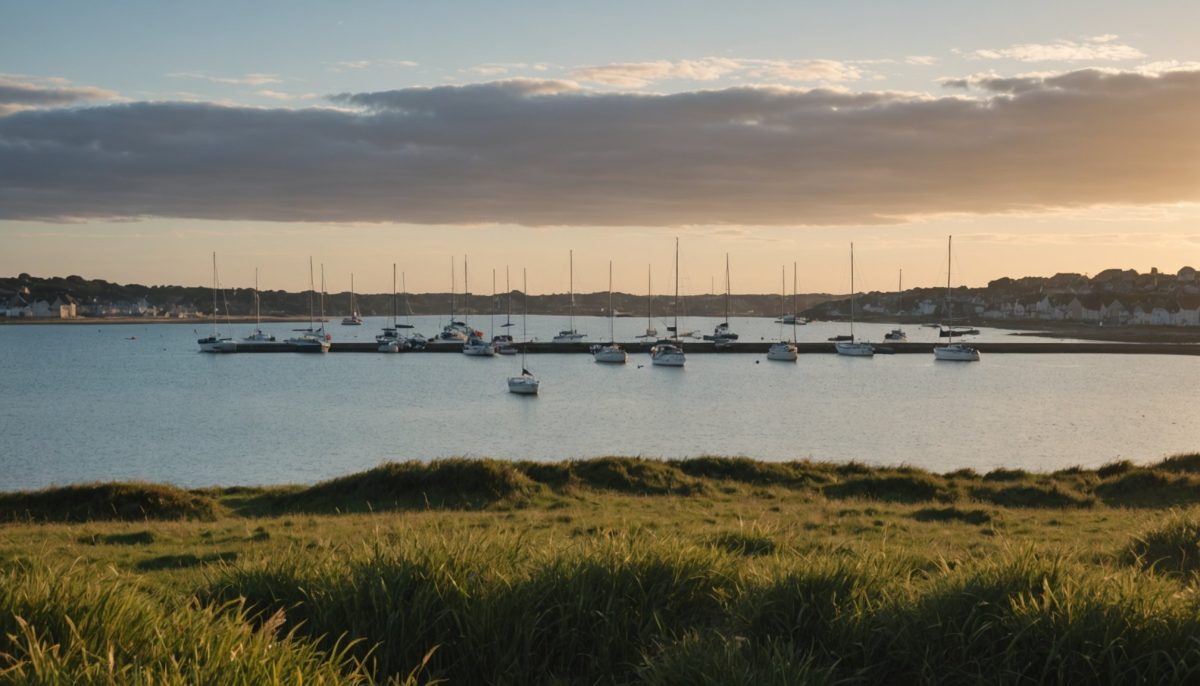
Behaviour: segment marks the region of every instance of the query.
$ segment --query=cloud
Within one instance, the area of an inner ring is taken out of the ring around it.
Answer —
[[[333,63],[333,71],[352,70],[364,70],[375,67],[384,66],[413,67],[420,66],[417,62],[409,60],[387,59],[363,59],[359,60],[344,60]]]
[[[474,74],[486,76],[496,76],[508,74],[517,71],[529,71],[544,72],[549,70],[550,65],[543,63],[486,63],[471,67],[465,71]]]
[[[1140,59],[1146,57],[1141,51],[1134,47],[1116,42],[1119,37],[1110,33],[1089,38],[1079,42],[1068,40],[1061,40],[1048,44],[1029,43],[1013,45],[1006,48],[975,50],[967,55],[969,59],[982,60],[1006,59],[1027,62],[1057,61],[1061,62],[1082,61],[1120,61]]]
[[[706,57],[694,60],[631,62],[579,67],[571,70],[568,75],[581,81],[622,88],[641,88],[655,82],[668,80],[707,81],[729,78],[776,81],[815,82],[840,82],[860,79],[863,75],[859,68],[850,63],[820,59],[795,60]]]
[[[292,94],[284,92],[267,89],[255,91],[255,94],[271,99],[283,101],[300,100],[312,100],[320,96],[313,93],[297,94]]]
[[[330,108],[277,109],[152,102],[20,112],[0,118],[0,218],[34,220],[131,216],[280,221],[627,226],[731,225],[833,225],[890,223],[949,213],[970,215],[1050,212],[1101,205],[1140,206],[1200,200],[1200,71],[1175,71],[1157,75],[1084,70],[993,84],[973,97],[772,87],[743,87],[668,94],[595,92],[570,81],[519,79],[490,83],[336,95]]]
[[[64,79],[56,77],[36,77],[0,74],[0,116],[27,109],[46,107],[59,107],[81,103],[118,99],[118,94],[112,91],[88,86],[77,86]]]
[[[918,55],[910,56],[905,58],[905,62],[910,65],[929,66],[935,65],[938,61],[938,57]]]
[[[226,77],[209,75],[198,72],[173,72],[165,75],[170,78],[179,78],[201,80],[217,83],[236,85],[259,86],[283,82],[276,74],[258,73],[250,73],[235,77]]]

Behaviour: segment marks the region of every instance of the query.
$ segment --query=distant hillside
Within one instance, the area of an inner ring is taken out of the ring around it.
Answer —
[[[200,286],[146,286],[138,284],[117,284],[102,280],[86,280],[79,276],[57,277],[38,277],[22,274],[16,277],[0,278],[0,306],[14,298],[30,303],[40,300],[48,302],[69,295],[77,302],[80,316],[93,316],[97,313],[126,316],[207,315],[212,311],[212,289]],[[309,293],[266,290],[261,292],[261,309],[264,316],[300,316],[308,313]],[[730,309],[733,316],[779,316],[782,307],[779,295],[752,294],[731,296]],[[413,315],[448,313],[451,307],[451,293],[422,293],[399,297],[400,314],[404,314],[406,299]],[[704,316],[721,316],[725,307],[723,295],[694,295],[681,297],[681,314]],[[253,289],[224,289],[217,310],[233,315],[253,314]],[[531,314],[564,314],[569,311],[570,299],[566,293],[530,296],[528,305]],[[386,294],[357,294],[358,307],[363,315],[389,315],[392,310],[392,295]],[[575,294],[575,312],[581,316],[606,314],[608,293]],[[647,315],[647,296],[614,292],[613,305],[617,312],[641,317]],[[486,314],[493,308],[491,296],[457,294],[454,298],[456,311],[471,314]],[[330,316],[347,314],[349,309],[349,292],[326,294],[325,311]],[[652,306],[655,317],[662,317],[673,311],[673,296],[655,295]],[[837,296],[820,293],[798,295],[799,309],[810,308]],[[495,305],[497,313],[504,313],[508,304],[508,294],[497,294]],[[512,306],[515,314],[522,306],[520,292],[513,290]],[[788,297],[786,307],[791,310],[791,301]]]
[[[1200,326],[1200,281],[1194,268],[1184,267],[1174,274],[1161,273],[1154,269],[1143,275],[1134,270],[1108,269],[1091,277],[1073,273],[1062,273],[1049,277],[1002,278],[992,281],[984,288],[953,288],[948,302],[945,289],[933,288],[912,289],[902,292],[872,292],[859,294],[856,303],[858,315],[864,319],[885,318],[945,320],[949,314],[960,320],[1024,320],[1172,326]],[[805,316],[821,319],[845,318],[850,314],[850,299],[843,297],[825,301],[805,310]]]

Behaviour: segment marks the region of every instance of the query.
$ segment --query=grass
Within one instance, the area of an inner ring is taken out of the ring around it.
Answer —
[[[721,458],[662,461],[628,458],[549,463],[454,460],[397,463],[307,487],[207,489],[179,494],[199,505],[113,518],[117,507],[93,496],[84,510],[63,498],[69,517],[49,509],[34,517],[28,494],[0,494],[0,502],[24,504],[0,528],[0,683],[489,683],[569,684],[1084,683],[1191,683],[1200,680],[1200,581],[1200,493],[1189,492],[1200,461],[1189,455],[1146,466],[1036,473],[1011,470],[938,475],[916,469]]]

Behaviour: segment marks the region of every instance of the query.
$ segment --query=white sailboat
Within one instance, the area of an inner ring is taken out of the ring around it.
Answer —
[[[658,330],[653,326],[652,311],[652,305],[653,297],[652,293],[651,266],[648,264],[648,281],[647,314],[647,327],[643,336],[638,337],[653,338],[658,336]]]
[[[730,296],[731,290],[729,258],[728,252],[726,255],[726,276],[725,311],[724,321],[716,326],[712,335],[703,337],[704,339],[713,341],[717,348],[728,347],[733,343],[731,342],[738,340],[738,334],[731,331],[729,323]]]
[[[456,282],[454,258],[453,255],[450,259],[451,267],[451,284],[450,321],[437,336],[437,340],[444,341],[466,341],[470,334],[473,333],[467,326],[465,321],[459,321],[455,319],[456,291]]]
[[[312,259],[310,256],[310,285],[309,296],[310,326],[306,329],[295,329],[300,335],[289,338],[286,342],[292,345],[297,352],[328,352],[330,345],[329,336],[325,333],[323,325],[316,329],[314,322],[314,305],[315,285],[313,279],[313,266]],[[322,292],[321,320],[324,321],[323,296]]]
[[[217,320],[218,316],[217,293],[219,288],[216,255],[214,251],[212,255],[213,273],[212,297],[213,301],[212,320],[212,335],[197,340],[201,352],[216,353],[225,353],[236,352],[237,346],[231,337],[221,335],[218,330]]]
[[[686,361],[686,357],[682,348],[678,343],[679,277],[679,239],[676,237],[675,264],[675,318],[671,341],[661,341],[651,348],[650,352],[652,365],[656,366],[677,367],[683,367]]]
[[[615,343],[615,317],[612,298],[613,291],[612,280],[612,263],[610,260],[609,269],[609,287],[608,310],[610,321],[610,342],[602,346],[593,346],[592,350],[595,362],[602,363],[625,364],[627,360],[627,353],[621,346]]]
[[[511,322],[512,306],[512,292],[510,280],[509,268],[506,264],[506,289],[507,293],[506,310],[506,322],[500,328],[509,328],[515,325]]]
[[[494,346],[483,338],[482,332],[472,329],[468,325],[467,328],[469,332],[467,339],[463,344],[462,351],[463,355],[478,357],[493,357],[496,353]],[[466,256],[464,256],[464,302],[469,296],[468,266]],[[464,325],[466,319],[464,314]]]
[[[569,328],[561,331],[553,338],[553,342],[560,343],[569,343],[582,341],[585,337],[585,334],[581,334],[575,329],[574,320],[573,274],[573,250],[569,252],[570,258],[570,277],[569,294],[570,300],[569,304],[570,310]]]
[[[907,342],[907,337],[906,332],[900,327],[897,328],[885,334],[885,340],[895,342]],[[902,268],[899,272],[899,276],[897,297],[899,302],[903,295],[902,278],[903,271]]]
[[[394,262],[393,267],[392,321],[392,326],[383,328],[382,333],[375,337],[378,345],[377,350],[381,352],[396,353],[401,351],[402,345],[397,326],[397,306],[396,283],[396,265]]]
[[[357,308],[354,284],[354,276],[351,272],[350,307],[350,315],[343,318],[342,325],[351,325],[355,326],[362,325],[363,321]]]
[[[526,360],[526,351],[528,344],[528,339],[526,327],[528,304],[527,273],[523,268],[523,304],[521,358],[521,375],[507,378],[507,384],[509,392],[520,395],[537,395],[540,387],[540,381],[528,370]]]
[[[767,359],[778,361],[796,361],[798,357],[798,348],[796,344],[796,326],[795,317],[792,318],[793,335],[791,341],[784,340],[781,332],[780,341],[773,344],[768,350]],[[793,309],[795,311],[797,282],[797,263],[794,262]],[[785,267],[781,276],[781,300],[785,293]]]
[[[239,341],[239,345],[249,347],[267,343],[272,343],[276,341],[275,336],[264,333],[261,329],[261,314],[258,270],[256,267],[255,272],[254,303],[255,305],[256,327],[253,333],[243,338]]]
[[[850,341],[837,341],[835,345],[836,352],[841,355],[857,357],[872,357],[875,353],[874,347],[869,342],[858,342],[854,335],[854,327],[856,300],[854,281],[854,246],[851,242],[850,251],[851,275],[851,294]]]
[[[496,278],[495,268],[493,269],[492,278],[492,282],[493,286],[492,291],[490,323],[493,333],[491,342],[496,354],[507,355],[515,355],[517,351],[514,345],[514,338],[509,334],[494,334],[494,322],[495,318],[496,298],[495,286]],[[511,291],[508,298],[511,306]],[[500,326],[502,328],[510,324]]]
[[[952,317],[951,288],[952,240],[952,235],[948,239],[948,266],[946,303],[949,335],[947,345],[934,347],[935,360],[967,362],[980,360],[980,355],[977,349],[962,343],[953,343],[954,330]]]

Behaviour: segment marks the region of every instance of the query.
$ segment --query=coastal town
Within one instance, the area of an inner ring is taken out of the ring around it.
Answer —
[[[1050,277],[999,278],[980,288],[953,288],[950,300],[953,318],[981,322],[1066,322],[1113,326],[1200,327],[1200,279],[1195,268],[1186,266],[1173,273],[1152,269],[1144,274],[1132,269],[1107,269],[1093,276],[1063,272]],[[16,278],[0,278],[0,321],[141,318],[159,320],[187,320],[211,315],[211,294],[202,287],[160,287],[124,286],[74,277],[37,278],[23,273]],[[875,291],[858,294],[858,313],[865,319],[891,317],[919,320],[936,319],[947,315],[945,288],[916,288],[899,293]],[[849,296],[804,294],[805,316],[816,319],[840,319],[849,315]],[[732,312],[739,316],[779,316],[777,294],[733,295]],[[282,317],[301,315],[304,304],[304,293],[263,292],[263,312]],[[449,298],[446,294],[419,294],[411,297],[414,311],[436,314]],[[689,311],[697,315],[718,315],[719,299],[707,294],[687,296]],[[225,314],[235,315],[249,313],[250,289],[229,289]],[[559,294],[530,297],[531,312],[558,313],[566,303]],[[360,304],[367,315],[390,312],[390,294],[360,295]],[[587,294],[575,294],[580,313],[604,315],[603,303]],[[620,293],[617,310],[642,311],[646,297]],[[489,296],[473,295],[476,311],[486,311]]]

